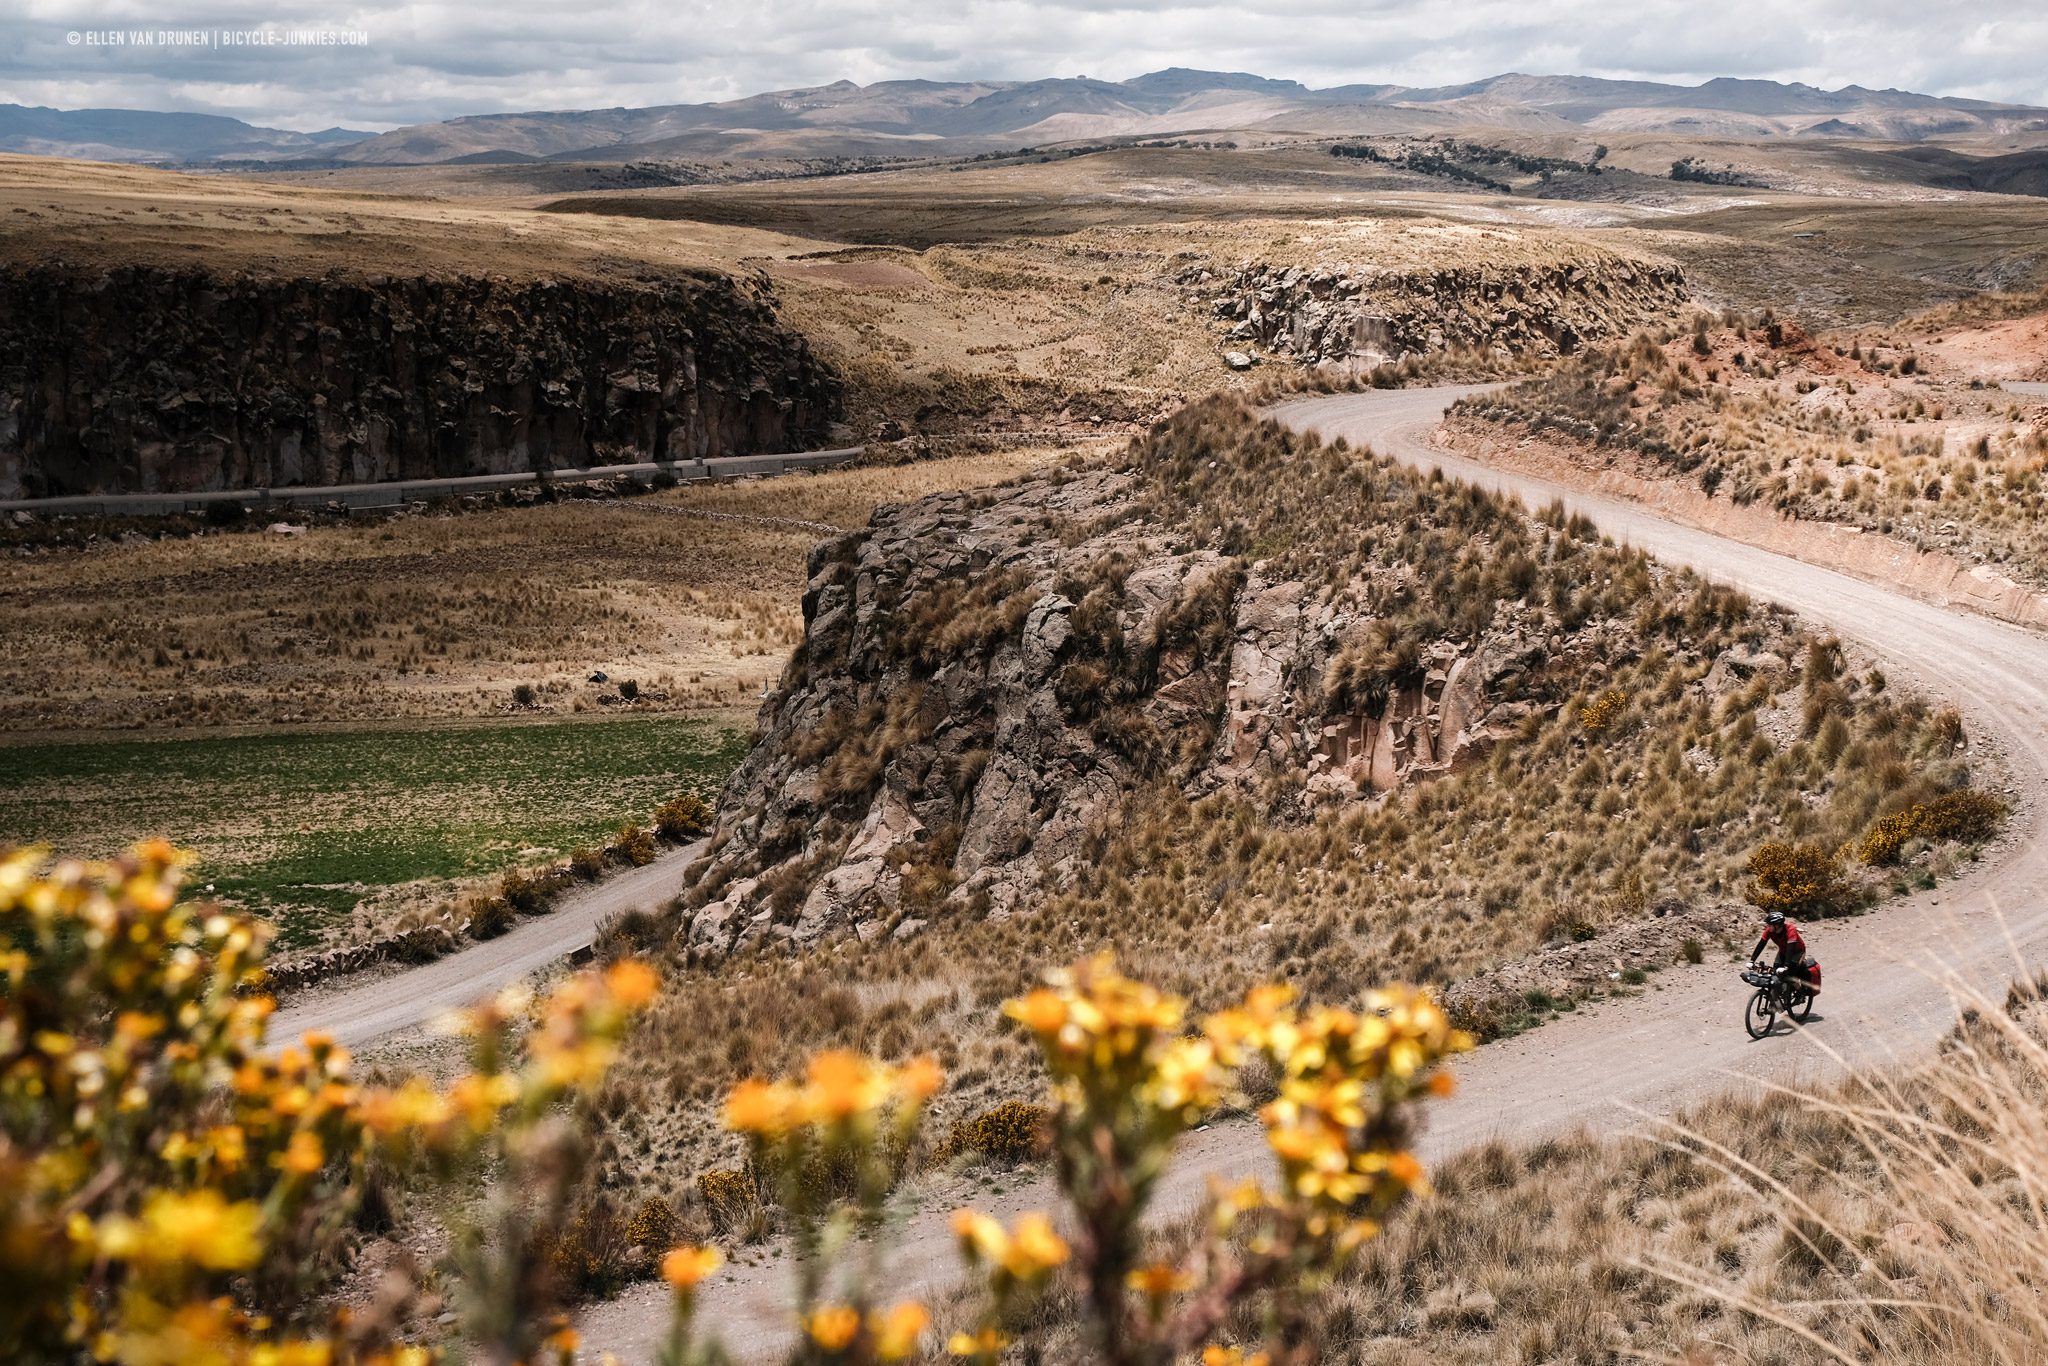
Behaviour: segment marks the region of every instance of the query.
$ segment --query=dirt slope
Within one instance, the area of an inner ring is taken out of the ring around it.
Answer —
[[[1974,875],[1851,922],[1834,922],[1814,937],[1816,953],[1828,968],[1830,1007],[1814,1026],[1814,1046],[1785,1036],[1753,1044],[1739,1026],[1743,989],[1725,963],[1661,973],[1646,1000],[1601,1005],[1482,1051],[1461,1067],[1462,1093],[1435,1112],[1423,1149],[1433,1159],[1496,1135],[1525,1139],[1587,1123],[1627,1123],[1617,1104],[1663,1113],[1728,1086],[1732,1076],[1812,1077],[1926,1048],[1949,1023],[1948,997],[1930,965],[1947,962],[1992,981],[2011,975],[2014,947],[2034,962],[2048,954],[2048,701],[2048,639],[2027,631],[1925,604],[1891,590],[1656,519],[1637,508],[1522,476],[1503,475],[1433,448],[1427,438],[1446,404],[1466,389],[1349,394],[1290,405],[1282,418],[1543,503],[1558,495],[1613,534],[1826,623],[1883,654],[1891,666],[1940,687],[1972,713],[1973,734],[2001,736],[2019,785],[2017,814],[2004,848]],[[768,1355],[786,1338],[787,1265],[731,1268],[700,1293],[700,1315],[742,1358]],[[646,1287],[588,1312],[580,1326],[590,1359],[607,1350],[630,1363],[651,1362],[668,1310],[666,1289]],[[1252,1125],[1222,1125],[1194,1137],[1161,1187],[1164,1208],[1186,1208],[1199,1199],[1209,1175],[1254,1169],[1264,1162],[1262,1141]],[[945,1209],[914,1215],[891,1259],[892,1294],[929,1294],[951,1283],[957,1267]],[[1048,1206],[1052,1194],[1042,1183],[1028,1183],[988,1206],[996,1214]]]

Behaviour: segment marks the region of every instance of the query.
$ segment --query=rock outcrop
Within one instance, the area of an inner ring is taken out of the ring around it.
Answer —
[[[781,322],[765,282],[709,273],[626,278],[271,277],[137,266],[105,270],[46,263],[0,271],[0,496],[199,490],[416,479],[793,449],[818,444],[840,409],[839,381]]]
[[[804,641],[760,716],[761,740],[728,783],[684,936],[701,956],[753,945],[913,934],[935,915],[1005,916],[1035,910],[1099,856],[1107,836],[1145,793],[1242,794],[1287,820],[1460,770],[1640,645],[1625,622],[1550,604],[1529,554],[1556,541],[1521,509],[1431,483],[1372,457],[1313,445],[1218,399],[1191,407],[1134,445],[1123,468],[1044,474],[999,492],[945,494],[877,512],[868,530],[820,547],[811,560]]]
[[[1200,265],[1183,270],[1177,279],[1224,329],[1224,343],[1239,352],[1246,343],[1306,364],[1353,372],[1455,348],[1551,358],[1669,317],[1690,298],[1682,274],[1676,265],[1589,249],[1580,257],[1426,269],[1355,266],[1337,260],[1308,266],[1246,262],[1222,273]]]

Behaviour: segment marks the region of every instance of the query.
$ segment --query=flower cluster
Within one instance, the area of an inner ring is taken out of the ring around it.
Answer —
[[[1287,989],[1267,987],[1253,991],[1242,1006],[1211,1017],[1205,1028],[1223,1056],[1238,1061],[1250,1050],[1263,1055],[1278,1077],[1280,1095],[1259,1112],[1282,1175],[1282,1190],[1267,1201],[1298,1216],[1302,1232],[1316,1240],[1334,1237],[1344,1250],[1376,1231],[1375,1217],[1427,1186],[1421,1165],[1405,1148],[1399,1105],[1419,1095],[1449,1095],[1450,1075],[1437,1069],[1443,1058],[1473,1046],[1470,1037],[1452,1028],[1444,1012],[1428,994],[1405,987],[1368,993],[1363,1013],[1329,1006],[1296,1013]]]
[[[0,972],[0,1212],[0,1336],[32,1359],[95,1358],[134,1362],[414,1363],[427,1357],[357,1325],[348,1335],[279,1328],[315,1291],[373,1157],[419,1147],[443,1156],[474,1151],[514,1115],[532,1116],[601,1076],[630,1014],[652,995],[652,974],[637,963],[574,978],[542,1006],[521,1069],[508,1068],[504,1035],[517,1002],[507,999],[473,1019],[479,1067],[443,1092],[415,1079],[390,1089],[356,1083],[347,1051],[320,1034],[270,1052],[265,1031],[274,1003],[260,993],[268,931],[259,922],[178,899],[189,856],[156,842],[111,862],[56,861],[33,849],[0,854]]]
[[[807,1131],[846,1138],[874,1135],[884,1120],[893,1115],[899,1124],[915,1118],[942,1083],[937,1065],[921,1057],[901,1067],[892,1067],[847,1051],[827,1051],[812,1058],[803,1079],[766,1080],[755,1078],[743,1081],[729,1093],[725,1107],[725,1125],[733,1131],[766,1142],[778,1142]]]
[[[1329,1006],[1301,1009],[1287,986],[1265,986],[1186,1033],[1184,1002],[1120,975],[1106,955],[1050,976],[1046,984],[1005,1006],[1038,1040],[1055,1085],[1055,1160],[1082,1251],[1080,1273],[1101,1359],[1113,1362],[1171,1361],[1196,1349],[1239,1308],[1264,1295],[1267,1324],[1299,1354],[1300,1293],[1373,1233],[1388,1210],[1427,1187],[1420,1164],[1408,1150],[1408,1103],[1451,1087],[1439,1063],[1472,1044],[1426,993],[1401,987],[1367,994],[1358,1010]],[[1145,1209],[1177,1136],[1232,1094],[1237,1068],[1263,1061],[1280,1093],[1259,1111],[1281,1178],[1270,1190],[1253,1181],[1212,1193],[1208,1242],[1178,1264],[1146,1255]],[[1034,1290],[1057,1262],[1012,1261],[1022,1240],[979,1215],[961,1215],[956,1225],[971,1263],[987,1267],[990,1301],[975,1334],[957,1336],[954,1351],[992,1361]],[[1246,1360],[1237,1350],[1211,1343],[1213,1360]],[[1066,1247],[1041,1221],[1042,1237]]]

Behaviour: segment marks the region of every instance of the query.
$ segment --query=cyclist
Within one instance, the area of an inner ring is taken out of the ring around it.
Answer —
[[[1797,975],[1801,981],[1809,980],[1806,945],[1798,930],[1781,911],[1774,910],[1767,913],[1763,933],[1749,956],[1752,964],[1756,962],[1767,945],[1776,945],[1776,954],[1773,966],[1778,972]]]

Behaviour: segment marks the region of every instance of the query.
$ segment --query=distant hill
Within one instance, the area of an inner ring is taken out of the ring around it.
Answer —
[[[63,110],[0,103],[0,151],[99,160],[146,163],[183,163],[246,159],[263,160],[327,155],[340,148],[373,136],[368,132],[339,128],[307,133],[256,126],[225,116],[116,109]]]
[[[0,105],[0,149],[137,161],[324,160],[377,165],[507,163],[531,158],[567,161],[969,154],[1092,139],[1257,130],[1331,135],[1437,131],[1453,127],[1670,133],[1708,136],[1854,138],[1898,142],[2048,132],[2048,110],[1853,86],[1834,91],[1762,80],[1719,78],[1697,86],[1513,73],[1444,88],[1350,85],[1318,90],[1261,75],[1174,68],[1119,82],[1074,77],[1016,82],[886,81],[864,86],[848,81],[715,103],[467,116],[371,136],[342,129],[306,135],[201,115],[112,110],[61,111]]]
[[[404,129],[353,145],[337,155],[347,162],[394,164],[443,160],[489,150],[563,159],[628,160],[646,156],[721,156],[967,153],[1078,139],[1297,127],[1319,133],[1429,132],[1458,125],[1557,130],[1675,131],[1769,137],[1836,136],[1905,141],[2048,130],[2048,111],[1853,86],[1831,92],[1804,85],[1722,78],[1696,87],[1572,76],[1503,75],[1464,85],[1434,88],[1354,84],[1321,90],[1258,75],[1173,68],[1118,83],[1078,78],[1015,82],[889,82],[780,91],[723,103],[567,113],[482,116]]]

